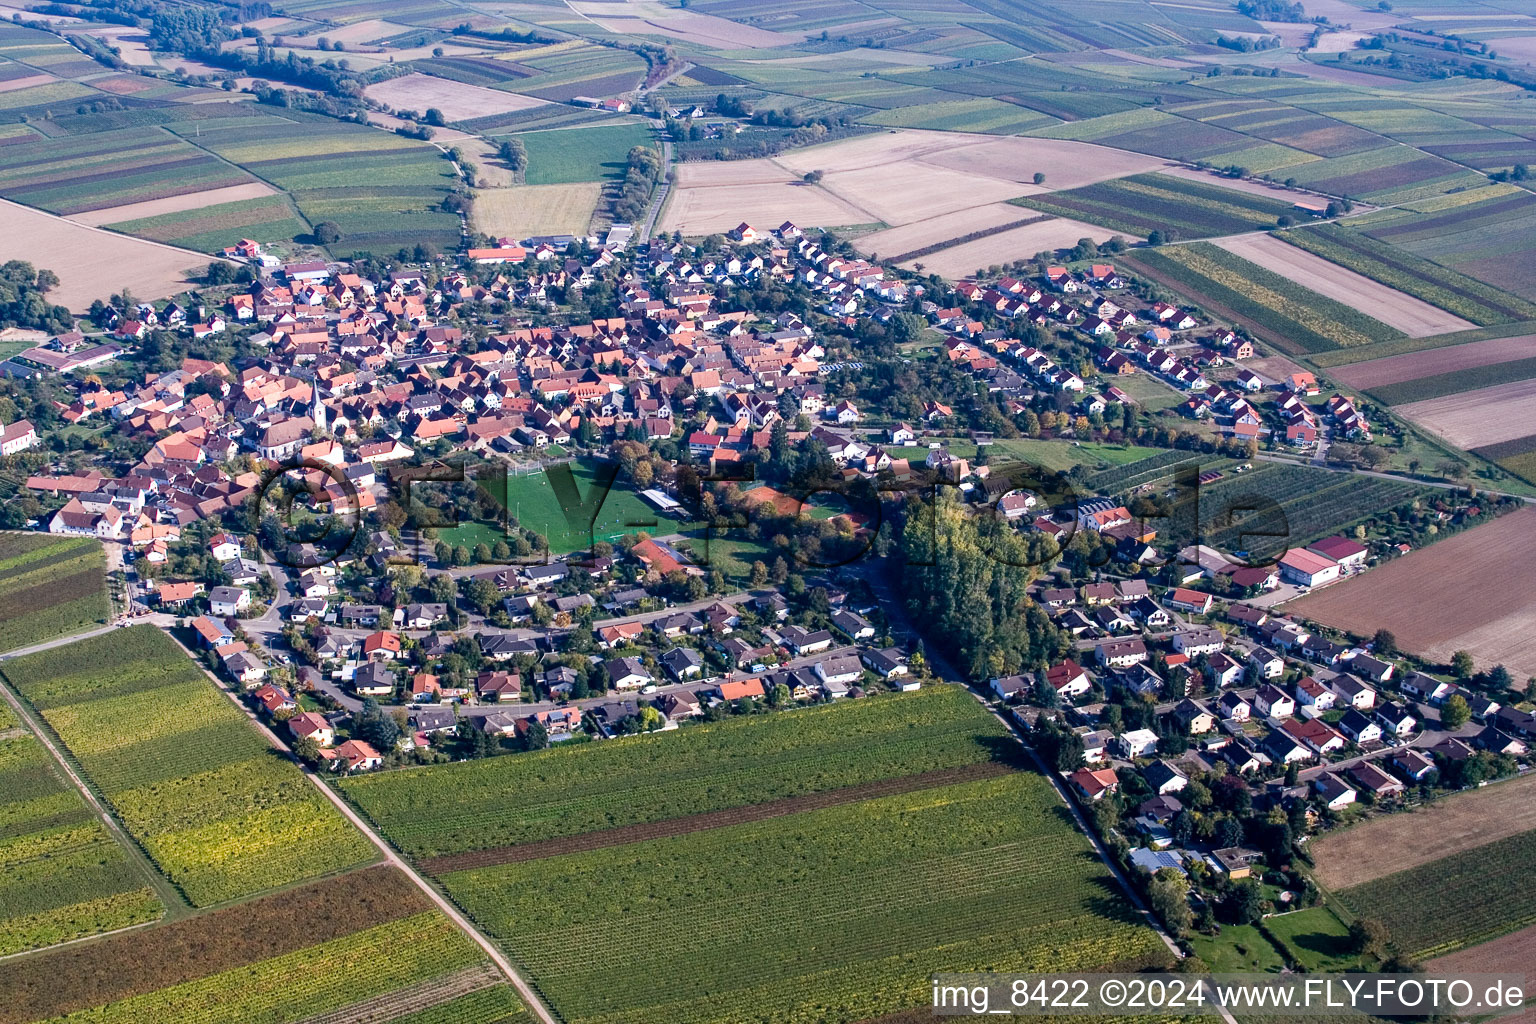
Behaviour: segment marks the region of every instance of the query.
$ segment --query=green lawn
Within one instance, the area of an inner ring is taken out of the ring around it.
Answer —
[[[1195,954],[1205,961],[1213,973],[1244,973],[1248,972],[1279,973],[1284,969],[1285,963],[1273,945],[1254,925],[1223,925],[1219,935],[1214,937],[1196,933],[1191,936],[1190,941]]]
[[[1079,464],[1086,464],[1093,467],[1125,464],[1158,454],[1160,449],[1118,444],[1105,444],[1089,442],[1077,444],[1067,441],[1050,441],[1023,439],[1006,439],[998,441],[989,448],[994,464],[1008,458],[1031,462],[1047,470],[1066,471]]]
[[[550,130],[524,133],[518,136],[523,142],[528,153],[527,183],[533,185],[599,181],[620,178],[624,175],[628,153],[632,147],[654,144],[652,131],[644,124],[624,124],[613,126]]]
[[[1293,957],[1311,972],[1343,972],[1355,966],[1360,958],[1350,951],[1348,929],[1330,909],[1323,905],[1300,911],[1268,918],[1265,923],[1270,932],[1290,949]]]
[[[1113,385],[1119,388],[1137,402],[1144,412],[1157,412],[1180,405],[1185,397],[1173,388],[1148,374],[1139,372],[1125,376],[1118,376],[1113,379]]]

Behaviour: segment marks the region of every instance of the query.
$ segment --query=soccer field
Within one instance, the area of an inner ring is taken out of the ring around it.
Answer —
[[[599,460],[579,459],[568,464],[579,494],[568,513],[551,481],[551,473],[558,474],[563,467],[552,466],[535,473],[507,477],[507,510],[514,521],[546,538],[551,555],[563,555],[589,548],[593,541],[613,541],[624,535],[641,531],[654,535],[676,533],[682,524],[663,515],[640,497],[630,480],[619,476],[605,496],[599,498]],[[496,530],[480,523],[468,523],[440,533],[440,538],[450,544],[472,546],[479,542],[494,543]]]

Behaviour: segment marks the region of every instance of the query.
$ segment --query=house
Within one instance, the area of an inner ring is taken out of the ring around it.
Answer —
[[[608,687],[614,689],[631,689],[651,685],[653,679],[639,658],[626,657],[604,661],[603,666],[608,679]]]
[[[1325,756],[1343,749],[1345,745],[1344,737],[1319,719],[1298,719],[1292,718],[1284,721],[1281,725],[1281,730],[1287,733],[1294,739],[1320,754]]]
[[[784,628],[782,635],[785,643],[796,657],[801,657],[826,650],[833,644],[833,636],[826,630],[809,631],[797,625],[792,625]]]
[[[332,770],[340,772],[367,771],[377,769],[383,765],[383,756],[366,741],[349,739],[333,749],[321,751],[321,757],[328,761]]]
[[[352,685],[354,692],[360,696],[388,697],[393,695],[395,687],[395,676],[382,661],[373,661],[357,669],[353,676]]]
[[[1295,714],[1296,706],[1294,699],[1274,684],[1267,684],[1259,688],[1252,705],[1260,714],[1273,718],[1287,718]]]
[[[1364,711],[1372,709],[1375,705],[1376,691],[1372,687],[1351,675],[1346,673],[1329,680],[1329,684],[1342,702],[1354,708]]]
[[[990,688],[999,698],[1004,700],[1023,699],[1031,693],[1035,685],[1034,680],[1028,675],[1017,674],[1008,676],[993,678],[990,682]]]
[[[1164,601],[1168,606],[1176,610],[1197,614],[1209,614],[1213,603],[1212,595],[1176,586],[1165,594]]]
[[[1233,685],[1243,678],[1243,665],[1223,651],[1209,656],[1206,663],[1206,672],[1213,689],[1223,689]]]
[[[1097,649],[1097,658],[1100,664],[1107,667],[1126,668],[1142,663],[1148,659],[1148,650],[1141,639],[1120,640],[1101,644]]]
[[[210,649],[221,647],[234,641],[234,633],[221,623],[206,616],[199,616],[190,623],[191,628],[197,633],[201,641]]]
[[[599,647],[606,649],[624,646],[639,639],[645,631],[645,625],[637,621],[630,621],[599,627],[596,632]]]
[[[726,680],[716,685],[715,690],[721,700],[726,701],[733,701],[745,698],[754,699],[764,697],[766,692],[762,681],[759,677],[743,680]]]
[[[1316,714],[1320,714],[1333,708],[1337,700],[1337,695],[1311,676],[1305,676],[1295,682],[1294,692],[1299,708],[1309,709]]]
[[[1340,810],[1356,801],[1357,791],[1335,772],[1325,772],[1313,781],[1313,787],[1323,804],[1331,810]]]
[[[1099,801],[1104,795],[1117,792],[1119,787],[1118,777],[1113,769],[1093,769],[1083,768],[1071,774],[1068,780],[1082,797],[1091,802]]]
[[[1417,726],[1418,720],[1408,707],[1394,702],[1388,702],[1375,710],[1376,720],[1381,723],[1384,732],[1400,738],[1410,735]]]
[[[1188,777],[1166,761],[1159,760],[1146,767],[1141,774],[1153,792],[1159,795],[1166,795],[1182,791],[1188,784]]]
[[[297,709],[297,703],[286,690],[271,684],[265,684],[256,690],[253,696],[270,715],[280,711]]]
[[[403,628],[410,629],[429,629],[436,622],[447,617],[448,610],[446,603],[414,603],[406,606],[403,624]]]
[[[1340,575],[1340,568],[1337,562],[1309,550],[1297,548],[1289,550],[1278,562],[1282,578],[1297,585],[1309,587],[1317,587],[1337,580]]]
[[[1248,721],[1251,715],[1252,705],[1245,699],[1234,692],[1229,692],[1222,695],[1217,702],[1218,711],[1224,719],[1239,723]]]
[[[1149,729],[1139,729],[1125,731],[1117,739],[1117,747],[1126,758],[1131,759],[1144,756],[1156,748],[1159,738],[1156,733]]]
[[[1437,770],[1433,761],[1418,750],[1411,748],[1403,748],[1394,753],[1391,759],[1391,765],[1409,780],[1415,782],[1421,782]]]
[[[1257,753],[1265,756],[1270,763],[1286,764],[1297,763],[1313,760],[1316,756],[1310,749],[1284,730],[1275,729],[1269,732],[1258,746]]]
[[[825,659],[815,664],[811,669],[823,684],[849,684],[861,678],[862,670],[859,659],[851,655],[845,655]]]
[[[868,669],[886,680],[908,675],[909,669],[906,656],[898,647],[879,649],[867,649],[861,653],[860,659]]]
[[[1191,658],[1219,653],[1223,648],[1225,641],[1224,635],[1218,630],[1206,626],[1177,632],[1171,640],[1174,650]]]
[[[1273,652],[1259,645],[1250,652],[1248,663],[1254,667],[1260,679],[1276,679],[1284,674],[1284,661]]]
[[[218,586],[209,591],[209,607],[212,615],[222,618],[236,616],[249,609],[251,605],[250,595],[246,590],[236,587]]]
[[[1426,674],[1414,671],[1399,680],[1398,687],[1405,695],[1415,699],[1422,700],[1436,706],[1443,704],[1445,700],[1458,691],[1459,687],[1455,684],[1436,679]]]
[[[287,725],[290,734],[297,740],[312,739],[321,747],[329,747],[335,742],[334,729],[324,717],[314,712],[300,712],[288,720]]]
[[[853,640],[857,641],[872,638],[875,634],[875,627],[861,616],[851,611],[840,609],[832,614],[831,619],[833,625]]]
[[[1403,783],[1369,761],[1358,764],[1348,770],[1347,775],[1352,782],[1361,789],[1371,793],[1379,798],[1400,795],[1404,790]]]
[[[362,652],[364,658],[372,660],[394,660],[400,657],[402,653],[401,637],[396,633],[385,631],[378,631],[367,636],[363,641]]]
[[[1091,688],[1090,680],[1085,670],[1073,660],[1068,659],[1058,664],[1048,667],[1045,673],[1046,682],[1061,698],[1068,699],[1074,698],[1087,694]]]
[[[672,677],[680,682],[703,675],[703,659],[697,651],[688,647],[674,647],[660,656],[658,661]]]
[[[476,678],[475,690],[478,697],[483,702],[494,703],[517,700],[522,692],[520,675],[516,672],[498,670],[482,671]]]
[[[1195,737],[1211,731],[1216,727],[1216,718],[1203,704],[1188,698],[1183,698],[1170,714],[1177,721],[1185,733]]]
[[[1114,734],[1106,730],[1092,730],[1079,733],[1083,746],[1083,754],[1085,762],[1089,764],[1105,763],[1108,759],[1108,753],[1109,745],[1114,741]]]
[[[1351,672],[1379,684],[1387,681],[1392,678],[1396,667],[1391,663],[1365,654],[1359,654],[1349,662]]]

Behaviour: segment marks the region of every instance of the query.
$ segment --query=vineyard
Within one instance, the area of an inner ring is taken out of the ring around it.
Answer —
[[[1046,781],[1034,774],[1012,771],[1001,776],[674,837],[446,875],[443,880],[456,899],[518,959],[563,1020],[576,1024],[683,1024],[772,1020],[784,1024],[866,1019],[923,1004],[929,973],[944,970],[1068,970],[1141,965],[1162,951],[1154,933],[1138,924]],[[635,985],[635,978],[664,979],[664,984]],[[750,946],[750,957],[731,953]]]
[[[0,652],[26,647],[59,636],[79,631],[108,620],[112,612],[105,585],[105,554],[99,541],[87,538],[62,538],[39,534],[0,533],[0,620],[6,627],[0,634]]]
[[[168,637],[151,626],[119,631],[4,664],[3,675],[43,716],[144,851],[195,907],[248,896],[364,862],[375,855],[371,845],[338,814],[293,765],[279,758],[246,721],[243,714]]]
[[[1441,955],[1536,923],[1536,892],[1527,882],[1529,867],[1536,855],[1536,831],[1528,831],[1342,891],[1339,896],[1355,915],[1375,917],[1385,924],[1398,948],[1418,960]]]
[[[0,956],[155,920],[164,909],[130,859],[91,812],[80,795],[60,777],[44,747],[28,734],[0,740]],[[12,728],[16,723],[7,708],[4,716]]]
[[[664,739],[642,736],[521,756],[350,777],[341,781],[341,789],[401,850],[417,858],[526,843],[837,789],[857,783],[987,762],[993,758],[1004,733],[991,717],[977,714],[974,701],[956,687],[930,687],[918,692],[723,721],[689,728]]]

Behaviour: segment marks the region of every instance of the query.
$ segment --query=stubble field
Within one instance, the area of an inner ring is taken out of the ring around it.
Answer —
[[[513,93],[456,82],[419,73],[414,73],[368,86],[364,92],[369,98],[395,108],[422,112],[431,107],[440,110],[447,121],[459,121],[543,105],[546,101]]]
[[[1470,651],[1480,669],[1503,663],[1517,679],[1536,675],[1536,592],[1529,583],[1536,575],[1536,549],[1530,542],[1536,530],[1536,508],[1525,508],[1285,605],[1289,612],[1366,637],[1382,627],[1394,632],[1402,649],[1446,663],[1456,650]]]
[[[1397,406],[1394,411],[1461,448],[1472,449],[1512,440],[1536,433],[1536,379],[1528,379]]]
[[[528,185],[476,191],[472,215],[475,230],[497,237],[522,238],[538,234],[585,234],[603,190],[602,184],[596,182],[550,185]]]

